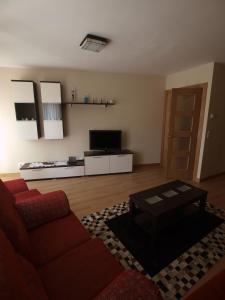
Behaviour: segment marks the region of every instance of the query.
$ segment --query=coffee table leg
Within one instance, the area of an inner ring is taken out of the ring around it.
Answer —
[[[199,204],[200,212],[204,212],[206,206],[207,198],[207,193],[205,196],[201,197],[200,201],[199,199]]]
[[[133,218],[135,213],[134,210],[135,212],[135,206],[132,200],[133,199],[129,199],[129,211],[131,218]]]
[[[157,254],[158,250],[157,246],[158,230],[158,222],[157,218],[154,218],[152,221],[152,229],[151,236],[152,234],[151,240],[152,256],[153,256],[154,266],[157,267],[158,265],[158,252]]]

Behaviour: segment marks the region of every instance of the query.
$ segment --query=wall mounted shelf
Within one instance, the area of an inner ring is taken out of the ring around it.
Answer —
[[[70,106],[75,105],[95,105],[108,107],[109,106],[115,105],[115,103],[96,103],[90,102],[86,103],[82,102],[62,102],[63,105],[72,105]]]

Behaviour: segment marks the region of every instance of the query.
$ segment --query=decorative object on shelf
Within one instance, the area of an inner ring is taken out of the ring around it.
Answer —
[[[44,133],[45,139],[63,139],[63,128],[62,115],[61,92],[61,84],[62,83],[58,82],[40,81],[41,90],[42,106],[43,110],[44,128]]]
[[[94,97],[93,96],[92,103],[94,104],[98,103],[98,98]]]
[[[17,124],[18,134],[22,139],[29,140],[37,140],[40,136],[40,128],[37,99],[36,86],[33,81],[17,80],[11,80],[12,96],[14,102]]]
[[[72,91],[72,101],[75,102],[77,101],[77,91],[78,90],[74,89]]]
[[[90,98],[87,94],[86,97],[85,95],[83,99],[85,104],[89,103],[90,99]]]
[[[111,100],[110,101],[109,99],[108,104],[112,104],[111,105],[115,104],[115,100],[113,99]]]
[[[67,161],[68,165],[76,165],[77,160],[76,156],[69,156],[68,163]]]
[[[71,91],[72,97],[72,101],[62,102],[63,105],[71,105],[69,106],[76,105],[99,105],[107,107],[115,104],[115,100],[113,99],[108,99],[101,97],[102,98],[95,97],[91,97],[88,94],[84,96],[82,100],[79,101],[77,95],[77,91],[78,90],[74,89]]]
[[[63,105],[72,105],[70,106],[77,105],[94,105],[105,106],[107,108],[109,106],[115,105],[115,103],[111,103],[107,102],[106,103],[96,102],[97,103],[90,102],[86,103],[82,102],[62,102]]]

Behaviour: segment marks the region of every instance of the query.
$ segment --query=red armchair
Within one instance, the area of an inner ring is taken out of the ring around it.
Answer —
[[[27,192],[29,191],[28,187],[26,183],[23,179],[15,179],[17,180],[13,180],[5,181],[4,183],[5,185],[11,193],[15,195],[22,192]]]
[[[0,228],[0,262],[3,272],[3,278],[0,287],[0,298],[10,300],[34,299],[41,300],[50,299],[54,300],[95,299],[138,299],[161,300],[160,292],[151,281],[134,271],[124,271],[123,267],[116,261],[99,238],[92,239],[89,234],[71,210],[65,193],[61,191],[42,195],[38,191],[30,193],[24,181],[0,182]],[[23,193],[19,201],[17,197]]]
[[[29,199],[35,196],[41,195],[41,194],[37,189],[33,189],[29,190],[27,185],[25,181],[22,179],[18,179],[16,180],[12,180],[4,182],[5,185],[14,197],[14,201],[17,203],[24,200]]]

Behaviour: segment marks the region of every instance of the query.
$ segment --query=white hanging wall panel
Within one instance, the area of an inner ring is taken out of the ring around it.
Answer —
[[[12,96],[14,103],[15,110],[17,123],[17,127],[18,135],[21,139],[28,140],[36,140],[39,138],[38,117],[37,108],[34,90],[35,86],[33,81],[28,81],[12,80],[11,83]]]
[[[42,82],[40,83],[41,89],[41,95],[42,103],[61,103],[61,85],[60,83],[50,82]]]
[[[37,124],[36,121],[17,121],[17,125],[18,135],[21,139],[28,140],[38,140],[39,137],[38,136]]]
[[[14,102],[19,103],[33,103],[35,102],[34,93],[34,89],[33,82],[17,81],[11,81],[12,93],[12,98]]]
[[[62,121],[60,120],[44,120],[44,134],[46,139],[63,139],[63,128]]]

